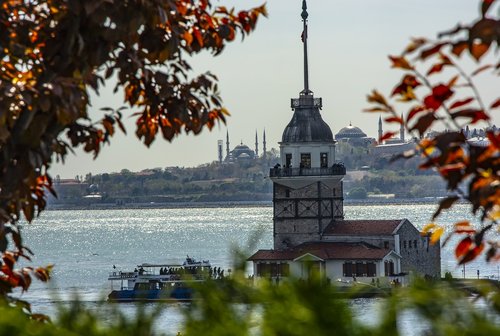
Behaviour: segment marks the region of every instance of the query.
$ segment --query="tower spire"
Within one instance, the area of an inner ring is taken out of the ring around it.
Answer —
[[[267,156],[266,151],[267,151],[266,144],[266,134],[265,129],[264,127],[263,134],[263,157],[265,160]]]
[[[378,129],[378,141],[380,141],[380,139],[381,139],[383,135],[382,122],[381,116],[379,116]],[[382,144],[381,142],[380,144]]]
[[[257,131],[256,129],[255,136],[255,155],[258,159],[259,154],[258,156],[258,138]]]
[[[404,123],[401,123],[400,128],[400,140],[403,142],[405,142],[405,132]],[[401,120],[405,120],[402,118],[404,118],[403,113],[401,113]]]
[[[229,136],[228,131],[227,129],[226,138],[226,160],[229,160],[230,151]]]
[[[308,95],[312,92],[309,89],[308,66],[307,40],[308,36],[307,25],[307,20],[308,16],[306,0],[303,0],[302,5],[302,11],[301,15],[303,22],[303,31],[301,36],[303,44],[304,62],[304,89],[301,93],[306,94],[304,95]]]

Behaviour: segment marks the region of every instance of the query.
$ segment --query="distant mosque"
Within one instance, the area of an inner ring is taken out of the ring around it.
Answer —
[[[336,141],[339,143],[347,143],[354,147],[362,147],[367,148],[376,144],[376,139],[370,137],[358,127],[354,126],[350,122],[349,126],[343,127],[335,136]]]
[[[245,145],[242,141],[232,150],[230,150],[230,144],[229,133],[227,130],[226,135],[226,154],[224,158],[223,153],[223,141],[221,140],[218,141],[218,160],[220,164],[227,163],[245,163],[253,161],[259,157],[259,144],[257,130],[255,136],[255,150],[252,150],[249,146]],[[263,134],[263,139],[262,146],[263,144],[262,158],[266,159],[267,152],[266,143],[266,134],[264,129]]]
[[[340,146],[336,147],[340,155],[348,155],[350,152],[342,152],[343,149],[345,151],[351,148],[351,155],[353,150],[354,149],[362,149],[366,151],[366,153],[371,153],[382,156],[398,154],[410,149],[414,148],[415,145],[413,141],[407,141],[405,138],[405,130],[402,124],[399,131],[399,138],[394,138],[388,139],[383,142],[378,141],[383,135],[382,119],[379,116],[378,129],[378,139],[370,137],[360,128],[351,124],[350,122],[349,126],[344,127],[334,136],[338,144],[344,143],[350,145],[347,149]]]

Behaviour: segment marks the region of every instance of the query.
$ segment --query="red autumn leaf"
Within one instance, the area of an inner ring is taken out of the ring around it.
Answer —
[[[407,118],[407,122],[409,122],[413,117],[419,113],[426,111],[424,107],[420,106],[414,106],[410,111]]]
[[[445,64],[441,63],[437,63],[432,66],[427,73],[427,77],[428,76],[434,73],[438,73],[441,72]]]
[[[432,94],[424,98],[424,103],[427,109],[437,110],[442,104],[442,102],[436,99],[435,98]]]
[[[490,109],[494,109],[500,107],[500,98],[498,99],[494,102],[491,104]]]
[[[373,90],[371,95],[368,95],[367,98],[368,102],[375,103],[388,107],[387,101],[386,100],[384,96],[377,91],[375,90]]]
[[[474,100],[475,99],[471,97],[466,99],[454,102],[449,108],[451,110],[468,104]]]
[[[486,133],[487,137],[489,140],[497,149],[500,148],[500,133],[496,134],[492,131],[487,131]]]
[[[479,122],[477,121],[485,120],[485,121],[490,119],[490,118],[483,110],[475,109],[465,109],[452,113],[451,115],[452,119],[461,118],[469,118],[471,119],[470,123],[473,124]]]
[[[432,88],[432,94],[424,98],[424,102],[425,106],[429,109],[436,110],[449,98],[453,95],[453,91],[446,85],[442,84],[440,84]]]
[[[452,164],[448,164],[440,167],[439,170],[440,174],[445,177],[446,177],[453,173],[462,171],[465,167],[466,166],[462,163],[456,163]]]
[[[459,262],[459,265],[461,265],[474,260],[476,257],[480,255],[483,250],[485,246],[484,243],[479,244],[481,245],[477,245],[468,251]]]
[[[496,0],[483,0],[481,6],[481,10],[483,18],[484,17],[488,11],[490,7]]]
[[[394,123],[403,124],[403,120],[399,117],[387,117],[389,118],[385,118],[384,121],[388,123]]]
[[[455,86],[457,82],[460,77],[457,75],[453,77],[449,80],[449,81],[447,85],[450,89]]]
[[[471,237],[467,236],[458,243],[455,250],[455,257],[458,259],[462,258],[470,249],[473,243]]]
[[[203,38],[201,33],[197,27],[194,27],[193,29],[193,33],[200,47],[203,47],[204,43],[203,42]]]
[[[413,89],[421,85],[421,84],[417,79],[415,76],[407,74],[403,78],[401,82],[398,86],[396,86],[392,92],[391,96],[393,96],[397,94],[407,93],[409,88]]]
[[[466,41],[460,41],[454,44],[453,43],[451,52],[458,57],[460,57],[460,56],[463,52],[464,51],[468,49],[468,42]]]
[[[420,135],[423,136],[425,133],[437,118],[435,117],[434,113],[428,113],[421,117],[420,117],[413,127],[409,131],[418,130]]]
[[[454,232],[458,234],[464,234],[464,233],[468,234],[472,234],[476,233],[476,231],[469,221],[461,221],[463,222],[459,222],[455,223],[455,225]]]
[[[477,61],[479,61],[484,54],[488,51],[490,45],[485,43],[474,43],[468,47],[471,54],[476,60]]]
[[[379,143],[381,143],[386,140],[391,138],[397,133],[393,132],[387,132],[380,138],[379,139]]]
[[[406,47],[403,53],[404,54],[412,53],[414,51],[419,48],[424,44],[427,43],[427,39],[423,38],[413,38],[411,43]]]
[[[459,197],[455,196],[450,196],[440,201],[438,209],[435,212],[432,217],[432,221],[433,220],[439,216],[439,215],[443,210],[451,208],[453,204],[459,200]]]
[[[407,70],[412,70],[413,68],[407,60],[402,56],[398,57],[399,56],[389,56],[390,61],[391,60],[393,69],[394,68],[399,68]]]
[[[369,108],[362,110],[365,112],[390,112],[387,108],[379,107],[372,107],[374,108]]]
[[[438,44],[433,46],[433,47],[423,50],[420,55],[420,59],[424,60],[433,55],[439,52],[444,45],[446,45],[446,43],[440,43]]]

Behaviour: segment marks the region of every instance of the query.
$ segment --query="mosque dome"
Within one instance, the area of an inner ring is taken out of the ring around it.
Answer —
[[[232,157],[236,159],[243,158],[249,158],[253,159],[255,156],[255,152],[246,145],[245,146],[242,142],[241,144],[236,146],[231,153],[232,153]]]
[[[367,134],[362,131],[359,127],[354,126],[353,127],[351,123],[350,125],[342,128],[335,136],[336,139],[345,139],[358,138],[362,138],[367,137]]]
[[[331,130],[327,123],[323,120],[317,107],[313,106],[306,106],[308,107],[296,108],[292,119],[284,130],[282,137],[282,142],[285,143],[310,142],[333,142],[333,135]]]

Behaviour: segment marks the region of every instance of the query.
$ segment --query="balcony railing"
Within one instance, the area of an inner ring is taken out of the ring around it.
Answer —
[[[346,167],[342,164],[335,164],[331,167],[319,168],[287,168],[275,167],[270,169],[270,177],[283,177],[306,176],[323,176],[342,175],[346,175]]]

